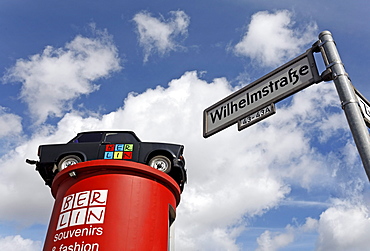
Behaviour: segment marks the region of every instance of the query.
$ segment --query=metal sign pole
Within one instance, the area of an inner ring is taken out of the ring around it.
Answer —
[[[348,75],[345,71],[343,64],[341,60],[331,33],[328,31],[324,31],[320,33],[319,38],[321,42],[319,46],[321,51],[322,56],[326,65],[327,70],[331,70],[332,78],[335,84],[344,111],[351,131],[367,175],[370,181],[370,143],[369,132],[366,126],[360,109],[359,102],[355,94],[355,92]]]

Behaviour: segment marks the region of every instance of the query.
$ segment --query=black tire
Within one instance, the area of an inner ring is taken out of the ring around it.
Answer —
[[[75,155],[69,155],[64,157],[59,161],[58,166],[58,170],[61,171],[66,168],[72,165],[82,162],[81,158]]]
[[[161,155],[157,155],[150,159],[150,160],[148,163],[148,165],[152,167],[165,173],[169,173],[171,170],[171,161],[165,156]]]

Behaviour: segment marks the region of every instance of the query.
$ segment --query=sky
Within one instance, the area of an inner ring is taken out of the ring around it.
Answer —
[[[311,48],[322,31],[329,30],[333,35],[342,60],[353,84],[365,97],[370,98],[367,80],[370,62],[369,2],[364,0],[348,1],[341,0],[313,1],[221,0],[156,1],[78,0],[0,0],[0,7],[0,170],[0,250],[33,251],[42,249],[54,200],[49,190],[33,167],[25,163],[26,158],[37,159],[37,147],[42,144],[66,143],[79,132],[93,130],[132,130],[143,140],[184,144],[188,182],[182,194],[175,223],[175,251],[298,250],[365,250],[370,244],[369,233],[370,187],[333,83],[323,82],[311,86],[276,104],[276,114],[242,131],[234,125],[208,138],[203,138],[203,111],[226,96],[256,80]],[[320,53],[314,55],[320,74],[325,68]]]

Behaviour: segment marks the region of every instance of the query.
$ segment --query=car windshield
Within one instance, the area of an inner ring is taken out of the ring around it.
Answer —
[[[95,142],[99,142],[103,139],[102,138],[103,133],[101,132],[98,132],[94,133],[90,133],[82,134],[71,142],[76,143],[80,143]]]

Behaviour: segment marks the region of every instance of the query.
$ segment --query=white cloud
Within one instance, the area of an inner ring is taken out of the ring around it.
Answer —
[[[36,223],[38,224],[48,222],[52,208],[53,199],[50,194],[50,189],[46,186],[41,178],[35,170],[34,166],[31,166],[25,163],[25,158],[36,159],[37,153],[37,148],[39,144],[44,141],[46,137],[42,137],[35,140],[26,141],[20,146],[15,149],[8,152],[0,158],[1,163],[0,168],[1,175],[0,180],[0,195],[3,201],[0,206],[0,221],[13,221],[17,225],[23,227],[29,226]]]
[[[215,227],[215,228],[209,230],[202,234],[202,235],[196,243],[194,243],[194,239],[186,239],[190,236],[182,236],[175,240],[181,243],[181,247],[174,250],[201,250],[224,251],[224,250],[231,251],[238,251],[241,249],[236,242],[237,236],[241,233],[244,228],[242,227],[236,227],[231,229],[227,229]],[[180,229],[176,229],[177,232]]]
[[[271,236],[271,232],[267,230],[257,239],[257,243],[259,244],[259,248],[255,249],[258,251],[272,251],[277,250],[282,247],[284,247],[289,244],[294,240],[294,234],[290,231],[287,233],[282,233]]]
[[[11,236],[1,237],[0,235],[0,250],[13,251],[37,251],[41,250],[42,247],[40,242],[36,242],[29,239],[25,239],[20,236],[21,235],[17,235],[15,236]]]
[[[158,18],[152,17],[150,13],[146,12],[140,12],[134,16],[133,21],[136,23],[139,40],[140,45],[144,48],[144,62],[148,61],[149,56],[156,52],[161,56],[162,56],[169,52],[178,50],[181,46],[177,40],[181,37],[186,37],[187,33],[187,29],[190,23],[190,19],[185,12],[181,11],[170,11],[170,18],[166,20],[162,17]]]
[[[0,138],[17,135],[18,134],[22,132],[22,127],[21,120],[22,120],[20,116],[11,113],[7,113],[7,109],[4,107],[0,107],[0,129],[1,127],[0,134]]]
[[[363,200],[356,195],[348,200],[344,199],[334,199],[330,207],[323,212],[318,219],[306,218],[306,222],[302,225],[288,225],[283,231],[273,231],[267,230],[257,238],[258,245],[257,251],[266,251],[283,250],[284,247],[287,247],[295,241],[299,242],[305,234],[317,232],[318,234],[315,250],[320,251],[332,250],[345,251],[358,251],[367,250],[370,244],[368,233],[370,230],[370,225],[369,208]]]
[[[30,56],[28,59],[19,59],[13,67],[9,69],[7,74],[4,78],[5,81],[22,82],[22,87],[20,97],[28,106],[31,114],[38,124],[42,123],[46,120],[48,116],[55,116],[60,117],[67,111],[71,109],[73,101],[81,95],[86,95],[98,89],[98,85],[93,84],[94,81],[100,78],[109,76],[109,74],[120,69],[117,49],[113,43],[112,38],[106,31],[95,30],[96,37],[91,38],[83,37],[79,35],[62,48],[54,48],[51,46],[47,46],[42,53]]]
[[[22,125],[22,118],[19,116],[15,114],[11,113],[9,113],[7,108],[0,106],[0,146],[1,144],[0,152],[0,156],[7,152],[10,148],[11,149],[17,145],[20,139],[21,141],[22,138],[22,134],[23,130]]]
[[[292,19],[293,13],[287,10],[283,10],[270,13],[267,11],[262,11],[257,13],[252,16],[247,32],[239,43],[235,45],[235,52],[237,55],[249,57],[261,66],[273,67],[279,65],[295,56],[299,53],[303,53],[315,39],[315,35],[317,30],[317,25],[314,23],[309,23],[304,27],[294,28],[294,22]]]
[[[336,250],[340,251],[359,250],[368,250],[370,243],[370,239],[367,237],[370,230],[370,224],[369,211],[368,207],[361,203],[360,204],[353,201],[338,201],[338,204],[326,210],[320,217],[318,230],[319,232],[318,245],[317,250]]]
[[[257,239],[258,246],[256,251],[271,251],[280,250],[285,247],[294,242],[294,240],[307,233],[311,233],[317,231],[318,225],[318,220],[310,218],[306,218],[306,222],[302,225],[295,226],[287,225],[283,231],[273,231],[267,230],[260,235]]]

